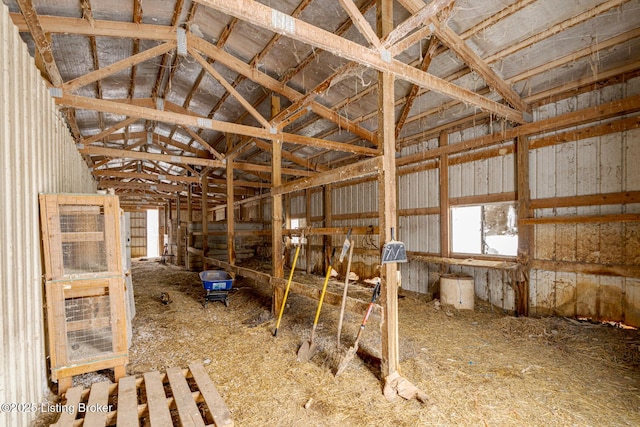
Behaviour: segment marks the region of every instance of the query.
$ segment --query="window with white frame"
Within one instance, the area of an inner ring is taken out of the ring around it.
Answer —
[[[497,203],[481,205],[459,206],[451,207],[451,248],[453,253],[487,255],[510,256],[516,256],[518,245],[517,222],[517,211],[515,203]]]

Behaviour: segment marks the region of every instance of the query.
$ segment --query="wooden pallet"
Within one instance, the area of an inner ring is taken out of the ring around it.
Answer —
[[[184,426],[205,426],[230,427],[234,425],[228,408],[202,365],[195,363],[189,365],[189,369],[171,368],[164,374],[156,371],[148,372],[139,377],[129,376],[120,379],[117,384],[106,382],[94,383],[89,390],[79,386],[68,389],[59,408],[60,416],[54,427],[81,426],[85,427],[102,426],[142,426],[159,427],[179,425]]]

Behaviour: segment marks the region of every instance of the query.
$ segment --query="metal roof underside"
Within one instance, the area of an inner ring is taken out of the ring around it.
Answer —
[[[640,69],[640,0],[431,0],[399,0],[393,3],[394,41],[370,37],[376,29],[376,0],[196,0],[110,0],[4,0],[45,79],[62,90],[53,91],[85,159],[103,188],[114,187],[125,203],[143,197],[159,205],[191,186],[198,194],[202,177],[208,176],[210,201],[225,204],[226,162],[233,159],[235,196],[242,199],[269,191],[272,137],[283,138],[283,181],[309,176],[377,154],[378,102],[378,71],[384,68],[395,75],[397,149],[426,140],[446,129],[491,120],[511,126],[530,121],[531,107],[544,98],[606,79],[637,74]],[[281,114],[272,109],[273,95],[279,98]]]

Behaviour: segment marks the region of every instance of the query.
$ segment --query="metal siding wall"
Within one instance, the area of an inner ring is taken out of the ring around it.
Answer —
[[[300,218],[305,217],[306,213],[306,197],[304,193],[300,195],[291,196],[290,201],[290,213],[291,217],[296,218]]]
[[[2,175],[0,213],[0,342],[3,354],[0,360],[0,402],[17,403],[37,403],[43,401],[47,393],[49,373],[45,363],[44,306],[42,275],[38,193],[59,192],[95,193],[95,182],[78,152],[65,124],[62,120],[51,97],[14,25],[9,18],[5,4],[0,7],[0,97],[0,171]],[[0,425],[14,426],[27,425],[34,419],[36,414],[13,412],[0,413]]]
[[[636,191],[640,190],[640,169],[636,166],[640,156],[640,130],[633,130],[565,143],[532,151],[530,176],[532,198],[565,197],[615,192]],[[535,270],[531,275],[530,300],[533,314],[583,316],[606,320],[622,321],[635,326],[640,325],[640,291],[638,278],[627,278]],[[640,223],[612,223],[558,224],[535,225],[536,259],[609,264],[636,265],[640,262]],[[636,78],[627,83],[610,86],[597,91],[584,94],[541,108],[534,113],[537,120],[585,108],[640,93],[640,78]],[[599,215],[640,212],[639,204],[588,206],[573,208],[541,209],[536,211],[536,217],[580,215]]]

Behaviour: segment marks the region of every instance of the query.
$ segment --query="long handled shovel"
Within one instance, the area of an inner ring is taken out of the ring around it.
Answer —
[[[273,331],[273,336],[276,337],[278,330],[283,314],[284,309],[292,280],[300,250],[302,244],[302,240],[304,240],[304,234],[299,244],[297,245],[292,265],[285,292],[284,297],[280,309],[279,314],[274,332]]]
[[[378,282],[375,287],[373,293],[372,298],[367,310],[362,323],[358,331],[354,344],[347,352],[345,356],[339,365],[335,375],[336,377],[345,371],[348,365],[354,357],[358,350],[359,340],[367,322],[372,310],[376,300],[380,293],[380,282]]]
[[[310,338],[310,340],[304,342],[299,349],[297,355],[297,360],[303,362],[308,362],[315,354],[317,350],[317,345],[314,341],[316,329],[320,314],[323,301],[328,283],[331,273],[332,269],[331,264],[329,264],[324,282],[315,317]],[[331,258],[333,260],[333,254]],[[335,254],[335,248],[334,251]]]
[[[337,347],[340,347],[341,336],[341,332],[342,328],[347,296],[349,283],[350,270],[351,266],[352,256],[354,248],[354,242],[349,240],[349,238],[351,233],[351,229],[350,229],[343,245],[343,253],[341,256],[340,261],[342,262],[347,246],[349,251],[346,274],[344,284],[343,296],[341,305],[341,309],[339,318],[337,336]]]

